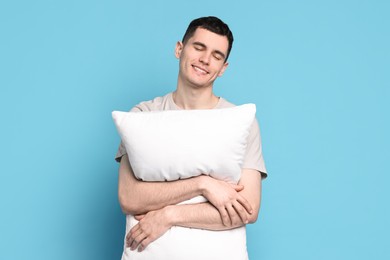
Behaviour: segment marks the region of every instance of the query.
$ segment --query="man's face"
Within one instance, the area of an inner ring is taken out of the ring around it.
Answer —
[[[185,44],[178,42],[176,46],[175,53],[176,57],[180,59],[179,82],[183,84],[198,88],[203,87],[208,87],[212,86],[215,79],[223,74],[228,64],[225,60],[227,55],[228,47],[228,40],[226,36],[222,36],[202,28],[197,28],[194,34]]]

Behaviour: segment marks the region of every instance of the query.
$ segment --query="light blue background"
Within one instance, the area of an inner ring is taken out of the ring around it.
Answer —
[[[390,259],[389,239],[390,229],[389,182],[389,140],[390,34],[390,1],[349,1],[343,0],[313,1],[221,1],[84,1],[17,1],[0,2],[0,116],[1,121],[0,168],[0,259],[120,259],[125,221],[117,201],[117,165],[113,159],[119,139],[110,114],[112,110],[127,110],[137,103],[175,90],[178,63],[173,54],[174,45],[193,18],[208,15],[217,15],[229,24],[236,38],[227,72],[216,84],[216,93],[237,104],[252,102],[257,104],[264,151],[269,177],[263,184],[263,199],[260,217],[257,223],[248,227],[248,247],[251,259]]]

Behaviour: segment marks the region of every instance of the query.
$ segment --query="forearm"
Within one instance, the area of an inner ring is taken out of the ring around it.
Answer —
[[[224,230],[239,227],[249,223],[253,223],[257,220],[260,207],[261,195],[261,182],[260,175],[256,170],[244,169],[242,173],[242,177],[239,183],[246,187],[238,193],[249,201],[252,210],[250,212],[242,210],[240,214],[233,214],[229,213],[230,218],[230,222],[224,221],[221,217],[220,211],[213,205],[209,203],[179,205],[175,205],[167,207],[168,214],[172,217],[173,221],[172,225],[194,228],[214,230]],[[227,211],[237,211],[241,204],[227,204],[226,207]]]
[[[197,181],[194,179],[190,179],[186,180],[182,180],[171,182],[139,182],[131,187],[133,189],[128,189],[124,192],[120,192],[123,196],[120,200],[123,211],[128,214],[136,215],[163,208],[168,205],[174,205],[199,195],[201,195],[197,187]]]
[[[168,182],[146,182],[138,180],[135,178],[130,166],[127,156],[124,156],[121,161],[119,172],[119,177],[118,194],[121,207],[124,213],[129,214],[136,215],[163,208],[168,205],[176,204],[192,198],[201,194],[201,177],[187,179]]]
[[[221,230],[227,230],[235,228],[240,227],[246,224],[238,217],[232,220],[231,225],[224,225],[222,219],[218,210],[214,206],[207,202],[203,203],[195,204],[188,204],[167,206],[166,209],[172,221],[171,224],[173,226],[178,226],[192,228],[212,230],[216,231]]]

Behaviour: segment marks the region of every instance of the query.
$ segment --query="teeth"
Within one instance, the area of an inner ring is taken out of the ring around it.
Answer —
[[[204,74],[208,74],[206,73],[208,72],[198,67],[194,66],[195,70],[196,70]]]

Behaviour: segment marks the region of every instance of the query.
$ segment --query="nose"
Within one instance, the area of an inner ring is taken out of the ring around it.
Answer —
[[[211,55],[211,53],[203,52],[199,59],[200,62],[206,65],[208,65],[210,61]]]

